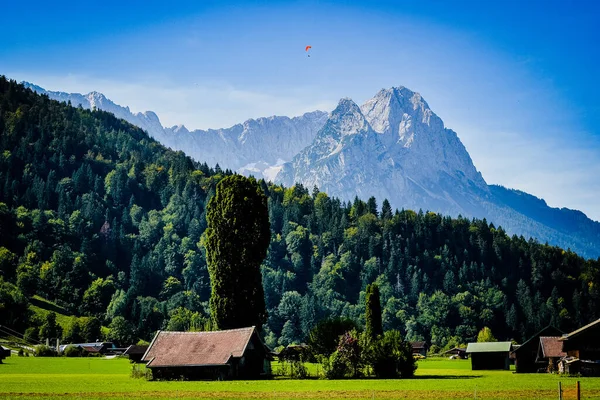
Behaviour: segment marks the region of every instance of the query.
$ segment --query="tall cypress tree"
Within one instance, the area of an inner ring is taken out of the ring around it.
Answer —
[[[382,320],[382,313],[381,309],[379,287],[375,284],[368,284],[366,290],[366,309],[365,313],[366,321],[366,333],[369,338],[376,339],[378,335],[383,335]]]
[[[267,199],[255,179],[235,175],[226,177],[217,184],[215,194],[210,200],[207,207],[207,227],[204,239],[204,243],[212,290],[210,301],[211,316],[217,329],[227,329],[254,326],[260,329],[266,318],[265,303],[260,266],[266,255],[270,239],[270,226],[268,216]]]

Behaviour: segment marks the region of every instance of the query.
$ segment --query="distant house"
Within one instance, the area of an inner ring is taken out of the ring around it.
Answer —
[[[180,332],[158,331],[142,359],[151,370],[155,378],[164,379],[186,379],[190,380],[207,379],[255,379],[271,373],[269,351],[260,338],[254,327],[210,332]]]
[[[413,341],[415,342],[410,342],[412,347],[412,351],[413,355],[419,354],[425,356],[426,356],[427,350],[426,342],[422,341]]]
[[[558,340],[563,343],[562,351],[566,353],[566,357],[561,360],[559,369],[564,372],[574,374],[581,374],[585,376],[600,376],[600,319],[561,337]]]
[[[461,359],[466,359],[467,357],[466,348],[463,348],[455,347],[453,348],[441,353],[447,356],[454,356]]]
[[[59,346],[59,352],[62,353],[68,346],[72,346],[81,348],[89,353],[96,354],[114,354],[116,349],[117,349],[113,343],[109,342],[95,342],[91,343],[84,343],[64,344]]]
[[[539,338],[539,346],[536,361],[544,365],[547,372],[557,371],[558,367],[558,361],[562,358],[566,356],[562,349],[563,345],[561,341],[559,341],[560,337],[551,337],[543,336]]]
[[[509,370],[510,367],[509,354],[511,350],[511,342],[485,342],[481,343],[469,343],[467,347],[466,353],[470,355],[472,364],[472,370],[487,370],[502,369]]]
[[[541,368],[546,368],[549,364],[542,360],[538,361],[538,353],[540,342],[540,337],[553,337],[560,336],[564,333],[552,326],[548,326],[530,338],[524,343],[513,351],[511,354],[515,359],[515,368],[517,373],[532,373],[537,372]]]
[[[298,345],[289,345],[278,353],[277,356],[279,360],[294,361],[306,361],[310,356],[310,349],[308,345],[303,343]]]
[[[125,349],[126,350],[122,354],[128,356],[130,360],[137,363],[141,362],[141,360],[143,356],[147,350],[149,346],[132,345]]]
[[[2,363],[2,360],[7,357],[10,357],[11,355],[11,350],[2,346],[0,346],[0,363]]]

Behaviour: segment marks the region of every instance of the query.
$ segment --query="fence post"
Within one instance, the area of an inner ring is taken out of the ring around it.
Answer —
[[[580,400],[581,396],[580,398],[580,381],[577,381],[576,384],[576,396],[577,400]]]
[[[563,399],[562,392],[562,385],[560,381],[558,383],[558,399],[561,400]]]

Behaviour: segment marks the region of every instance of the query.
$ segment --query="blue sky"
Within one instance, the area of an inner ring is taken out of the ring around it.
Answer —
[[[459,135],[487,182],[523,190],[545,199],[550,205],[578,209],[600,221],[600,114],[598,65],[600,61],[600,1],[413,1],[390,2],[111,2],[7,2],[0,13],[0,73],[15,79],[31,81],[47,89],[86,93],[95,89],[134,111],[155,110],[165,125],[185,124],[189,129],[227,127],[248,118],[272,115],[296,115],[316,109],[331,110],[341,97],[352,97],[359,105],[382,88],[403,85],[422,94],[434,111]],[[312,45],[310,59],[304,52],[305,45]]]

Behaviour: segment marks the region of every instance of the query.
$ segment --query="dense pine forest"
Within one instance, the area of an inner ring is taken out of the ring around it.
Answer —
[[[210,329],[209,308],[210,286],[203,241],[206,224],[205,207],[220,179],[233,173],[192,160],[183,153],[171,151],[149,137],[145,132],[106,112],[85,110],[38,95],[0,76],[0,323],[38,339],[58,334],[27,310],[33,295],[54,301],[74,315],[89,317],[108,328],[113,340],[150,339],[157,329]],[[408,340],[423,339],[442,348],[474,340],[479,330],[487,325],[498,339],[523,340],[550,323],[566,332],[600,317],[600,260],[585,260],[575,253],[522,237],[511,236],[484,220],[455,219],[424,211],[392,210],[386,200],[380,206],[373,198],[344,203],[313,188],[277,186],[261,181],[260,185],[267,196],[271,235],[267,256],[261,267],[268,319],[261,332],[271,347],[304,341],[317,322],[328,317],[345,316],[364,326],[366,285],[375,283],[379,286],[384,330],[399,329]]]

